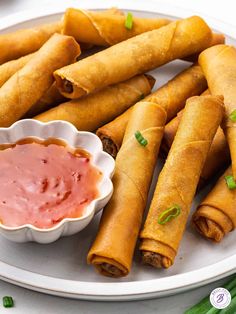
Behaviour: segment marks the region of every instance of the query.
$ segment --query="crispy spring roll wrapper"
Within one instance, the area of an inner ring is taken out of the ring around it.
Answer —
[[[104,125],[96,131],[96,135],[101,139],[103,146],[104,151],[105,151],[110,154],[113,158],[116,158],[116,156],[119,150],[122,143],[126,128],[133,109],[133,106],[132,106],[122,114],[112,121],[107,124]]]
[[[232,175],[232,169],[233,168],[229,167],[216,183],[214,187],[201,203],[193,215],[192,220],[192,224],[198,232],[206,238],[212,240],[216,242],[220,242],[229,232],[235,229],[236,225],[236,213],[235,209],[236,199],[236,190],[230,190],[227,186],[225,176]]]
[[[107,123],[118,116],[138,101],[142,95],[147,95],[151,90],[154,84],[155,80],[149,76],[143,75],[139,75],[124,82],[113,85],[95,93],[77,100],[72,100],[51,109],[35,117],[38,120],[45,122],[53,120],[63,120],[73,123],[78,130],[93,131],[106,123]]]
[[[116,7],[112,7],[104,11],[108,14],[112,14],[119,15],[123,16],[124,15],[123,11],[119,9]],[[94,46],[92,43],[81,42],[79,43],[82,51],[84,51],[88,50]],[[64,14],[63,19],[64,21],[65,16]],[[62,32],[63,34],[63,30],[62,28]],[[79,25],[75,26],[78,27],[78,26]],[[63,24],[62,25],[63,27]]]
[[[9,61],[1,65],[0,66],[0,87],[13,75],[23,67],[24,67],[29,60],[33,57],[34,53],[27,55],[17,59]]]
[[[218,45],[208,49],[199,55],[199,62],[202,68],[208,82],[209,89],[213,95],[220,94],[224,96],[225,109],[225,114],[222,126],[226,136],[230,151],[232,164],[232,171],[235,180],[236,178],[236,122],[233,122],[229,117],[232,112],[236,109],[236,50],[234,47],[225,45]]]
[[[105,208],[101,220],[97,236],[87,256],[88,263],[93,265],[102,275],[117,277],[126,276],[130,271],[134,250],[138,236],[142,221],[143,212],[146,205],[148,193],[161,141],[163,135],[166,116],[165,110],[160,106],[154,103],[148,102],[140,102],[134,106],[127,128],[122,145],[117,157],[116,162],[115,173],[113,178],[114,190],[111,200]],[[134,135],[137,130],[147,139],[148,143],[145,147],[139,144]]]
[[[209,47],[211,47],[217,45],[226,43],[225,42],[225,36],[223,34],[217,33],[213,33],[212,36],[211,42],[209,43]],[[192,55],[185,58],[184,59],[184,60],[189,62],[193,62],[193,63],[198,61],[199,54],[197,54],[199,53]]]
[[[72,36],[79,42],[87,43],[102,46],[110,46],[142,33],[159,28],[170,23],[170,20],[161,18],[154,19],[133,17],[133,22],[132,29],[127,29],[125,26],[126,15],[115,14],[111,11],[96,12],[80,9],[68,8],[65,13],[62,25],[62,33],[68,35]]]
[[[224,114],[223,100],[223,96],[195,96],[188,100],[175,138],[164,166],[159,176],[157,184],[146,221],[143,229],[141,233],[141,247],[143,262],[156,267],[161,267],[168,268],[174,263],[174,259],[177,253],[180,242],[182,238],[192,201],[194,197],[200,175],[214,136]],[[181,210],[179,216],[162,225],[158,223],[159,215],[169,208],[177,204]]]
[[[226,165],[230,163],[230,155],[228,145],[223,131],[221,127],[219,127],[215,135],[209,151],[203,168],[201,173],[199,182],[198,187],[201,188],[208,183],[210,179],[226,166]],[[166,125],[161,148],[165,156],[167,156],[175,137],[184,110],[183,110],[178,113],[177,117],[173,119]]]
[[[14,32],[0,35],[0,64],[4,63],[11,60],[21,57],[36,51],[55,33],[60,33],[61,29],[61,22],[58,21],[53,23],[41,25],[33,28],[25,29],[18,30]]]
[[[192,96],[198,95],[204,91],[207,87],[207,83],[200,66],[198,65],[194,65],[180,73],[156,91],[146,97],[143,101],[149,100],[156,103],[160,105],[166,110],[167,114],[167,122],[173,118],[185,105],[187,99]],[[114,120],[98,129],[96,134],[99,136],[103,143],[104,150],[109,153],[115,158],[116,155],[121,145],[125,131],[128,120],[131,113],[131,109],[128,110]]]
[[[156,30],[150,31],[134,37],[110,47],[93,55],[81,60],[74,64],[58,70],[54,73],[58,88],[62,94],[69,98],[77,98],[83,95],[88,94],[104,87],[127,79],[136,75],[155,68],[175,59],[185,57],[194,53],[200,52],[208,46],[212,36],[212,32],[206,23],[199,16],[194,16],[189,18],[171,23]]]
[[[64,102],[67,100],[63,95],[61,95],[56,86],[55,81],[51,86],[41,98],[33,105],[25,115],[24,118],[31,118],[45,111],[50,109],[55,106]]]
[[[80,53],[80,49],[78,44],[72,37],[58,34],[54,34],[39,50],[25,66],[17,72],[0,88],[0,126],[5,127],[9,126],[23,116],[30,108],[33,105],[37,102],[53,83],[53,71],[63,65],[73,62]]]

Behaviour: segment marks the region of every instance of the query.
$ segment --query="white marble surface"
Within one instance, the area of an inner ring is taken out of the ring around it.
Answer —
[[[63,314],[65,313],[70,314],[75,313],[88,314],[93,313],[100,314],[117,313],[134,314],[144,313],[151,314],[182,314],[184,310],[195,303],[215,288],[221,286],[227,279],[219,281],[188,292],[165,298],[134,302],[114,302],[110,303],[100,302],[92,302],[73,300],[50,296],[28,290],[0,281],[0,298],[5,295],[12,295],[15,301],[15,307],[11,309],[4,309],[0,303],[0,313],[25,314],[26,313],[35,314],[52,313]],[[204,14],[232,24],[236,26],[235,15],[231,12],[234,12],[235,2],[232,0],[219,1],[219,0],[165,0],[165,3],[169,3],[174,6],[188,9],[197,14]],[[6,0],[0,0],[0,17],[13,13],[34,8],[42,8],[56,5],[67,0]],[[103,0],[96,1],[98,6]],[[162,1],[155,0],[160,6]]]

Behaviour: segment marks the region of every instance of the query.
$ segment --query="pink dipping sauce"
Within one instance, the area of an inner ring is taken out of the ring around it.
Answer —
[[[62,141],[55,139],[50,139],[45,141],[30,138],[32,139],[25,139],[13,145],[1,145],[0,158],[0,220],[3,225],[11,227],[21,226],[25,224],[31,224],[39,228],[51,228],[65,218],[76,218],[80,217],[86,213],[86,208],[93,200],[99,196],[98,187],[102,174],[98,169],[91,164],[91,157],[89,153],[81,149],[72,150]]]

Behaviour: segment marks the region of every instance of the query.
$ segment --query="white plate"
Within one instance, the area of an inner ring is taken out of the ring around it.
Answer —
[[[47,245],[42,245],[34,243],[17,244],[0,237],[0,278],[4,280],[30,289],[60,296],[90,300],[135,300],[168,295],[200,286],[235,272],[236,258],[236,249],[235,234],[231,234],[220,244],[215,245],[201,238],[188,226],[175,263],[169,270],[158,270],[141,265],[139,256],[137,251],[136,253],[131,273],[125,278],[119,279],[106,278],[97,274],[92,267],[86,265],[86,256],[97,229],[99,218],[97,216],[88,227],[77,235],[61,239],[54,243]],[[57,6],[54,10],[46,13],[38,11],[25,12],[1,19],[0,24],[0,32],[8,32],[22,27],[28,27],[38,24],[58,20],[66,6],[79,6],[77,1],[66,1],[63,8]],[[137,10],[136,15],[151,17],[160,15],[168,17],[172,16],[184,17],[193,15],[193,12],[184,11],[164,3],[160,5],[151,1],[133,1],[129,4],[124,0],[115,1],[103,0],[103,4],[99,8],[105,8],[115,5],[129,11]],[[157,78],[156,89],[177,73],[190,65],[180,61],[176,61],[152,72]],[[235,28],[220,21],[213,20],[204,16],[209,24],[215,29],[228,35],[227,42],[235,45],[236,40],[229,37],[236,33]],[[85,8],[98,8],[96,1],[86,1],[78,3]],[[199,195],[193,207],[199,203],[200,197]],[[206,193],[207,188],[201,194]]]

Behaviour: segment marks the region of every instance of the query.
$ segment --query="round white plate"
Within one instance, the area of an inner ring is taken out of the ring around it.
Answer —
[[[200,286],[235,272],[236,258],[236,247],[235,234],[231,234],[220,244],[214,244],[204,240],[188,226],[186,231],[174,266],[167,270],[157,270],[140,264],[140,258],[137,250],[135,255],[131,273],[126,278],[118,279],[106,278],[97,274],[92,267],[86,264],[86,256],[97,230],[99,218],[98,215],[86,229],[74,236],[63,238],[54,243],[47,245],[42,245],[34,243],[17,244],[0,237],[0,278],[4,280],[30,289],[60,296],[89,300],[135,300],[168,295]],[[95,1],[86,1],[78,3],[85,8],[101,9],[110,7],[114,5],[132,12],[140,16],[152,17],[156,16],[175,17],[184,17],[193,15],[193,12],[184,11],[164,3],[160,5],[151,1],[133,1],[129,4],[124,0],[115,1],[103,0],[103,5],[98,7]],[[67,6],[78,6],[77,1],[65,1],[64,7],[55,6],[54,10],[46,12],[35,11],[19,13],[0,20],[0,29],[1,33],[52,21],[58,20]],[[176,61],[151,72],[157,78],[156,89],[180,71],[189,66],[188,62]],[[229,37],[236,33],[235,28],[219,21],[203,16],[213,28],[227,35],[227,43],[236,44],[236,39]],[[198,204],[201,198],[209,190],[209,186],[194,200],[193,209]]]

